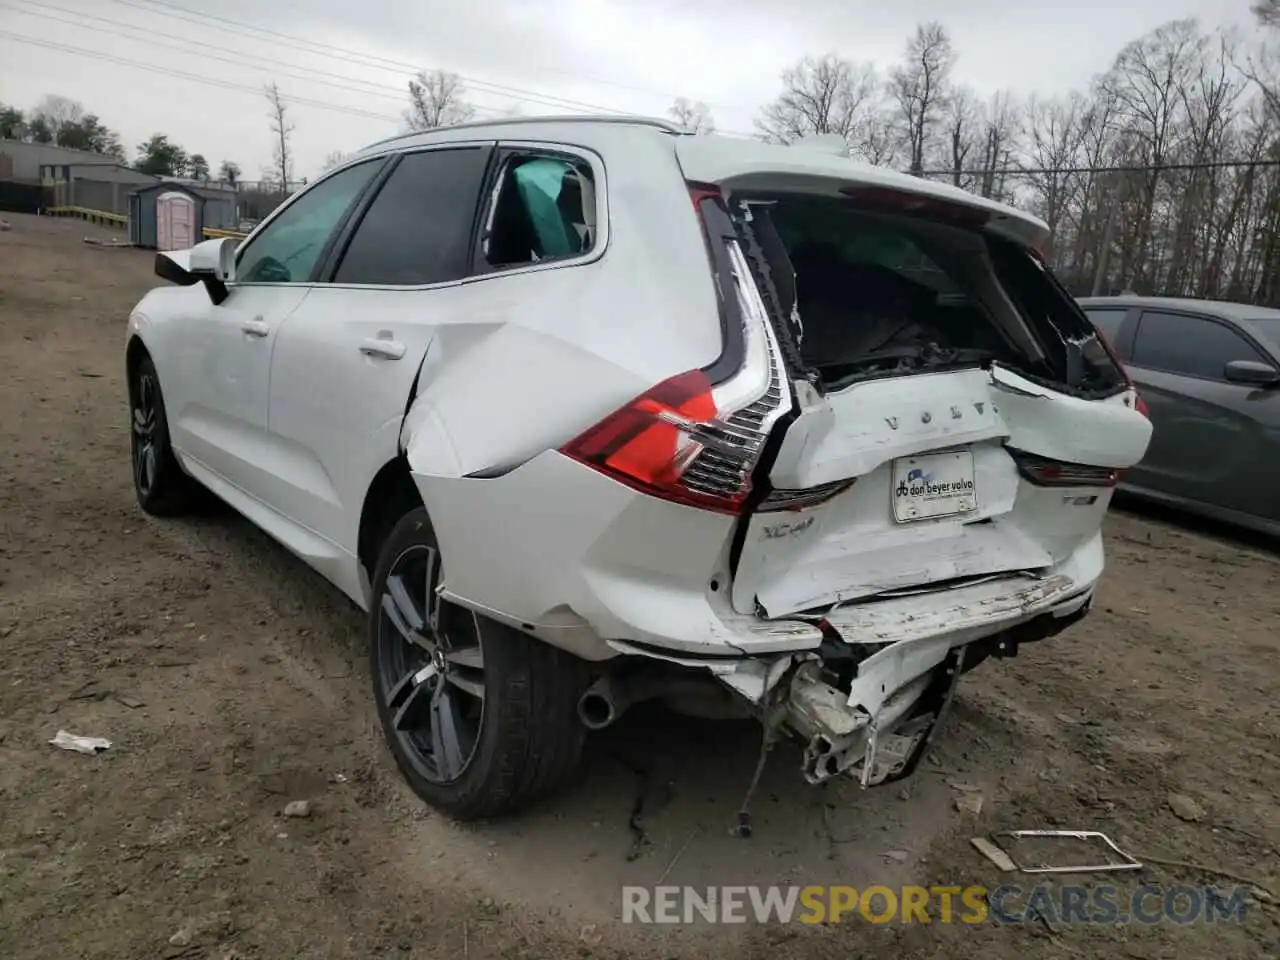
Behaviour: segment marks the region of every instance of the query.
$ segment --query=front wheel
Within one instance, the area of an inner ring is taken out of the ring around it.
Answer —
[[[128,384],[131,425],[131,457],[136,498],[143,511],[154,516],[174,516],[190,511],[198,496],[198,486],[184,471],[172,449],[164,400],[155,366],[150,356],[143,356],[137,364]]]
[[[416,508],[405,515],[392,530],[382,548],[374,579],[369,623],[371,676],[384,736],[402,774],[422,800],[460,821],[513,813],[564,784],[577,769],[585,734],[575,712],[584,676],[578,660],[513,629],[438,599],[443,563],[426,509]]]

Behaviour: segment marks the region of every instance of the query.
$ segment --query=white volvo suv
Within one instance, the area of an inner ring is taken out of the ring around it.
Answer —
[[[1039,256],[1047,229],[1037,218],[959,190],[851,161],[818,141],[788,147],[687,133],[659,120],[572,118],[513,119],[404,135],[374,145],[292,197],[242,241],[217,239],[157,256],[157,274],[173,283],[147,293],[130,316],[126,352],[137,499],[148,514],[175,515],[205,487],[253,521],[368,611],[371,682],[390,749],[408,782],[427,802],[461,820],[518,810],[572,775],[586,735],[649,698],[691,713],[759,717],[766,747],[782,734],[800,739],[809,782],[846,774],[872,786],[909,775],[947,712],[958,676],[983,659],[1053,635],[1088,612],[1104,562],[1100,527],[1119,473],[1142,459],[1151,429],[1123,369]]]

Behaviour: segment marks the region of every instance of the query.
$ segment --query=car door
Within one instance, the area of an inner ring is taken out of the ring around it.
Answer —
[[[172,374],[166,373],[165,387],[174,444],[196,473],[239,506],[238,497],[264,498],[272,468],[266,434],[271,357],[278,329],[307,296],[313,276],[327,244],[382,161],[364,163],[317,183],[285,206],[242,246],[237,255],[236,277],[222,303],[214,304],[200,287],[190,288],[190,314],[180,321],[188,326],[175,351]]]
[[[1139,319],[1130,362],[1131,374],[1148,406],[1154,430],[1147,456],[1125,478],[1133,486],[1218,507],[1249,513],[1265,510],[1274,490],[1259,484],[1254,467],[1257,455],[1266,444],[1265,430],[1258,421],[1253,397],[1258,388],[1225,380],[1225,364],[1237,360],[1266,361],[1254,345],[1230,324],[1214,317],[1161,309],[1144,309]]]
[[[324,280],[280,328],[273,357],[268,418],[273,472],[269,480],[271,501],[281,503],[291,520],[347,553],[354,554],[361,510],[370,482],[380,468],[397,455],[401,420],[436,326],[451,319],[457,301],[450,297],[468,272],[475,217],[491,151],[490,143],[467,143],[415,151],[396,156],[334,246]]]

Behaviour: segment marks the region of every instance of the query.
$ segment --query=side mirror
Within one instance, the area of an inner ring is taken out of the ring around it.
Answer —
[[[234,279],[235,263],[235,254],[239,241],[234,238],[218,238],[205,241],[185,250],[159,252],[156,257],[155,270],[157,276],[179,285],[188,286],[203,282],[214,305],[224,302],[228,293],[226,284]]]
[[[1280,372],[1274,366],[1257,361],[1244,360],[1229,361],[1225,366],[1224,377],[1229,382],[1259,386],[1272,386],[1280,383]]]
[[[230,282],[233,278],[235,267],[235,254],[239,241],[233,238],[220,238],[204,241],[190,249],[190,263],[188,269],[191,273],[201,277],[210,276],[224,283]]]

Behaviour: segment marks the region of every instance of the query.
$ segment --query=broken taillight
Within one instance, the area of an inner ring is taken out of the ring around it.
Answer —
[[[1045,487],[1071,487],[1082,486],[1113,487],[1118,483],[1121,471],[1115,468],[1065,462],[1043,457],[1013,448],[1006,448],[1014,460],[1021,476],[1033,485]]]
[[[562,453],[635,489],[671,501],[721,512],[738,513],[750,490],[750,469],[758,452],[759,437],[736,436],[728,425],[719,420],[711,382],[703,371],[695,370],[670,378],[617,410],[561,448]],[[715,474],[713,483],[690,483],[686,475],[697,456],[707,449],[715,449],[726,458],[724,467]]]

